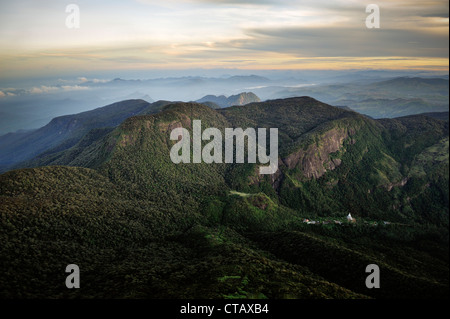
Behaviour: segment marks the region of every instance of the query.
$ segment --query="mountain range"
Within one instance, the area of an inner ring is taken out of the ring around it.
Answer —
[[[271,100],[215,109],[199,103],[125,101],[86,113],[54,119],[48,126],[17,138],[15,145],[21,145],[21,152],[15,153],[17,168],[0,175],[1,227],[0,297],[65,298],[339,298],[441,298],[449,295],[448,213],[448,114],[413,115],[391,119],[373,119],[346,108],[337,108],[308,96]],[[278,128],[279,140],[278,171],[271,175],[258,175],[258,163],[236,164],[174,164],[168,155],[175,141],[170,140],[170,132],[177,126],[192,132],[192,122],[200,119],[203,128],[214,127],[223,133],[226,128]],[[66,265],[79,264],[82,273],[83,289],[69,290],[63,285]],[[382,289],[367,289],[365,267],[376,263],[381,269]],[[3,164],[10,154],[2,149]],[[346,217],[350,213],[357,222],[348,222]]]
[[[70,148],[80,141],[86,134],[93,130],[92,135],[101,134],[117,126],[127,118],[134,115],[151,114],[159,112],[163,106],[167,105],[170,101],[147,102],[152,100],[147,96],[147,100],[141,99],[135,99],[127,100],[115,103],[89,111],[76,114],[57,117],[44,126],[39,129],[22,132],[11,133],[0,136],[0,172],[17,167],[24,167],[29,165],[25,162],[31,160],[36,157],[41,157]],[[244,105],[253,102],[260,102],[259,98],[252,93],[241,93],[230,97],[209,95],[197,101],[212,108],[227,107],[233,105]],[[128,97],[138,96],[142,96],[138,91]],[[88,140],[93,136],[89,135]]]
[[[297,87],[285,87],[271,86],[252,90],[263,99],[287,98],[297,96],[307,95],[332,105],[341,106],[346,106],[357,112],[367,115],[374,118],[391,118],[427,112],[448,112],[449,108],[449,79],[439,78],[399,77],[398,78],[357,81],[346,83],[331,83]]]
[[[149,114],[157,112],[168,102],[160,101],[152,103],[142,100],[126,100],[92,110],[72,115],[68,115],[55,118],[46,125],[39,129],[22,132],[6,134],[0,137],[0,171],[19,163],[30,159],[43,153],[47,154],[66,149],[76,144],[86,134],[94,129],[103,129],[115,127],[127,118],[134,115],[143,114]]]
[[[24,129],[28,130],[41,128],[56,117],[92,110],[96,107],[131,99],[142,99],[150,103],[160,100],[181,101],[195,101],[207,95],[224,96],[238,95],[242,92],[253,92],[261,101],[300,96],[309,96],[334,106],[346,106],[358,112],[374,118],[390,118],[428,112],[437,112],[448,111],[448,76],[430,77],[420,72],[406,72],[410,77],[401,76],[404,72],[352,72],[338,76],[339,72],[330,74],[326,72],[287,72],[268,72],[266,76],[250,75],[246,76],[216,75],[212,77],[199,76],[158,78],[152,79],[133,79],[117,78],[109,81],[106,74],[92,79],[85,78],[32,81],[14,85],[4,85],[0,90],[0,136],[12,132]]]

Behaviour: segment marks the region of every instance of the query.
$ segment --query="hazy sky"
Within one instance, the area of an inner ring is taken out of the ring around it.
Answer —
[[[35,75],[63,74],[67,72],[93,70],[223,68],[258,69],[355,69],[359,68],[448,70],[449,42],[448,38],[449,18],[448,1],[382,0],[357,1],[347,0],[330,1],[320,0],[311,1],[297,0],[230,0],[162,0],[94,1],[28,0],[0,1],[0,78]],[[371,3],[377,4],[380,9],[380,29],[367,29],[365,23],[367,15],[364,8]],[[71,29],[66,26],[66,5],[77,4],[80,10],[80,29]]]

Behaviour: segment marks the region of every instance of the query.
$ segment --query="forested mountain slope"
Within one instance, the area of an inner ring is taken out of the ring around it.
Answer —
[[[448,296],[448,123],[425,116],[414,116],[389,120],[373,120],[354,112],[328,105],[307,97],[254,103],[217,110],[195,103],[179,103],[164,105],[158,114],[129,117],[114,129],[92,131],[71,148],[40,158],[42,167],[16,170],[0,175],[1,223],[0,231],[1,255],[0,296],[8,297],[233,298],[433,298]],[[279,170],[274,175],[258,175],[258,164],[173,164],[169,155],[171,147],[177,142],[169,139],[171,130],[181,126],[191,132],[193,120],[201,120],[202,128],[215,127],[223,132],[226,127],[279,128]],[[79,264],[83,276],[83,289],[68,291],[64,285],[66,264]],[[382,272],[382,289],[366,289],[364,267],[372,263],[378,264]],[[347,222],[346,217],[350,212],[357,222]],[[303,219],[316,220],[315,225],[305,223]]]

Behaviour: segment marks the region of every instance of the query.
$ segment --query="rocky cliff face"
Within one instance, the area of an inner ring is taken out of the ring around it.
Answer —
[[[316,142],[311,143],[305,147],[301,148],[285,157],[278,160],[279,168],[277,172],[269,176],[272,187],[278,192],[280,185],[284,179],[286,170],[291,172],[297,168],[301,173],[301,175],[295,174],[292,176],[300,181],[305,180],[321,178],[325,173],[334,169],[341,165],[342,161],[340,158],[332,156],[332,154],[343,150],[344,143],[347,139],[349,144],[356,144],[354,136],[356,132],[355,128],[338,127],[334,127],[320,134],[315,135]],[[256,166],[253,175],[249,176],[249,185],[260,184],[264,177],[263,175],[259,175],[259,166]]]
[[[333,128],[319,136],[319,142],[313,143],[306,147],[306,149],[300,149],[283,159],[283,163],[287,166],[288,169],[293,169],[298,167],[303,174],[308,179],[315,178],[319,178],[324,175],[327,171],[332,170],[339,166],[341,163],[341,159],[337,158],[331,158],[330,154],[337,152],[342,148],[345,140],[355,133],[355,131],[343,128]],[[354,143],[353,139],[349,142]]]

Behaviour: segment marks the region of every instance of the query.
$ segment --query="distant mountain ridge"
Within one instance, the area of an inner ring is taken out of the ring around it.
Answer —
[[[0,137],[0,171],[12,166],[20,162],[28,160],[36,156],[53,148],[58,152],[71,147],[77,143],[80,139],[92,129],[115,127],[121,123],[125,119],[138,114],[151,114],[158,111],[169,102],[160,101],[153,103],[149,103],[143,100],[138,99],[136,100],[127,100],[115,103],[89,111],[76,114],[57,117],[53,119],[46,125],[39,129],[23,133],[10,133]]]
[[[370,98],[365,100],[340,100],[339,103],[345,105],[351,109],[363,114],[379,118],[393,118],[415,114],[419,114],[425,111],[430,110],[443,111],[448,109],[448,106],[443,104],[440,106],[434,105],[421,98],[415,98],[379,99]]]
[[[383,89],[393,90],[394,89],[404,89],[410,91],[417,90],[417,89],[421,90],[436,91],[444,92],[448,93],[449,90],[448,87],[449,80],[440,78],[431,78],[409,77],[399,77],[395,78],[386,80],[373,83],[371,86]]]
[[[422,113],[417,115],[422,115],[434,118],[435,119],[446,121],[449,121],[449,112],[433,112],[429,113]]]
[[[365,114],[373,118],[391,118],[427,112],[444,112],[449,110],[449,80],[440,78],[398,77],[396,78],[358,83],[339,83],[309,86],[298,88],[266,88],[254,90],[256,94],[260,94],[263,99],[286,98],[306,95],[332,105],[346,106],[362,114]]]
[[[208,95],[196,101],[198,103],[202,103],[211,102],[223,108],[228,107],[235,105],[245,105],[250,103],[261,102],[260,98],[251,92],[245,92],[227,97],[223,95],[218,96],[212,95]]]

